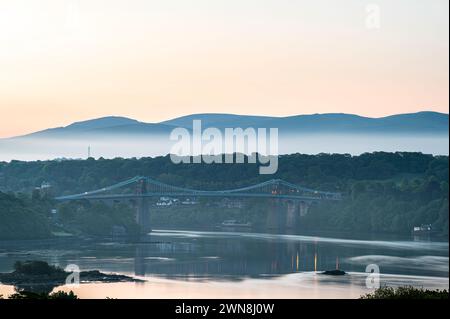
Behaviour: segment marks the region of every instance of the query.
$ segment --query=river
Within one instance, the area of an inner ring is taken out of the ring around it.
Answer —
[[[378,268],[380,285],[397,286],[409,285],[433,289],[449,289],[449,265],[448,242],[444,241],[407,237],[389,237],[377,235],[350,238],[337,234],[274,234],[237,231],[197,230],[168,230],[158,229],[153,231],[146,242],[130,242],[119,240],[97,240],[66,238],[36,241],[0,241],[0,272],[12,272],[14,261],[41,260],[63,267],[73,263],[83,270],[97,269],[103,272],[119,273],[144,279],[144,282],[122,283],[82,283],[77,286],[60,286],[53,290],[73,291],[81,298],[300,298],[356,298],[372,291],[376,274],[369,275],[366,271],[367,266]],[[348,272],[343,276],[329,276],[319,273],[325,270],[332,270],[338,268]],[[14,292],[14,287],[0,284],[0,295],[6,296]]]

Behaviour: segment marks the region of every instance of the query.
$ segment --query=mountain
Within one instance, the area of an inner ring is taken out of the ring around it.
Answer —
[[[173,128],[172,126],[161,124],[144,123],[136,120],[124,117],[117,117],[112,116],[78,122],[76,122],[65,127],[52,128],[21,136],[15,137],[12,139],[41,138],[74,138],[111,136],[122,135],[146,134],[155,135],[168,134]]]
[[[21,138],[28,137],[49,137],[64,136],[72,134],[79,134],[79,133],[98,129],[113,128],[117,126],[126,125],[131,125],[139,123],[138,121],[129,118],[121,117],[110,116],[101,118],[83,121],[79,122],[75,122],[65,127],[60,127],[47,129],[33,133],[17,137]]]
[[[146,123],[123,117],[107,117],[74,123],[65,127],[53,128],[22,136],[20,138],[38,137],[53,138],[82,137],[129,135],[167,135],[174,127],[182,127],[192,129],[192,120],[202,120],[202,128],[215,127],[220,129],[241,127],[266,128],[278,128],[281,134],[309,133],[314,134],[323,133],[344,134],[348,133],[369,134],[433,134],[448,135],[449,125],[449,114],[433,112],[419,112],[417,113],[401,114],[378,118],[371,118],[350,114],[336,113],[303,115],[280,117],[206,113],[189,115],[158,123]]]
[[[356,115],[339,113],[306,115],[293,116],[289,117],[274,119],[264,123],[268,127],[278,127],[285,132],[320,133],[364,133],[393,134],[397,133],[410,134],[448,134],[449,124],[449,115],[435,112],[418,112],[420,113],[401,114],[378,118],[369,118]]]
[[[97,119],[89,120],[80,122],[76,122],[66,127],[67,129],[78,130],[94,129],[98,129],[117,126],[137,124],[141,123],[136,120],[124,117],[108,116],[110,117],[105,117]]]
[[[264,123],[264,122],[277,119],[276,117],[261,116],[243,115],[228,114],[214,113],[205,113],[203,114],[194,114],[180,117],[170,120],[162,122],[161,124],[184,127],[187,128],[192,127],[193,120],[202,120],[202,127],[215,127],[219,128],[232,127],[252,127],[260,123]]]
[[[192,119],[201,119],[203,127],[210,126],[219,128],[234,127],[264,127],[268,128],[272,127],[277,128],[282,132],[321,133],[355,133],[353,132],[369,133],[448,133],[449,116],[447,114],[432,112],[418,112],[420,113],[402,114],[378,118],[371,118],[350,114],[338,113],[303,115],[284,117],[247,116],[227,114],[204,114],[190,115],[164,122],[162,123],[186,127],[192,127]]]
[[[401,114],[378,118],[371,118],[350,114],[335,113],[303,115],[279,117],[225,114],[193,114],[157,123],[147,123],[128,118],[112,116],[73,123],[68,126],[48,129],[30,134],[6,139],[0,139],[0,161],[23,160],[37,160],[94,157],[98,158],[162,156],[172,152],[175,142],[169,139],[170,132],[177,127],[183,127],[190,130],[194,119],[202,120],[202,128],[215,127],[223,131],[226,128],[279,128],[278,150],[280,154],[301,153],[305,154],[336,153],[360,154],[365,152],[384,151],[390,152],[403,151],[445,155],[449,153],[448,145],[449,133],[449,115],[435,112],[418,112],[420,113]]]

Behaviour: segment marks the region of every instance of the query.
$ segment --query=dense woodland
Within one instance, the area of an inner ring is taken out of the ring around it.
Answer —
[[[408,233],[414,225],[431,224],[437,232],[448,235],[448,199],[449,165],[448,156],[435,156],[418,153],[394,153],[378,152],[352,156],[347,154],[291,155],[280,156],[278,173],[271,175],[258,175],[258,164],[173,164],[168,156],[164,157],[135,159],[99,159],[25,162],[15,161],[0,164],[0,238],[17,238],[42,237],[50,234],[52,223],[48,213],[55,204],[50,197],[54,195],[71,194],[101,188],[138,175],[148,176],[169,184],[200,189],[224,189],[250,185],[274,178],[278,178],[300,185],[321,190],[342,192],[344,199],[340,202],[326,203],[312,207],[309,214],[303,218],[300,227],[315,230]],[[120,225],[131,231],[136,231],[132,216],[134,211],[127,207],[109,208],[96,203],[64,204],[59,207],[61,224],[68,225],[77,232],[98,235],[106,234],[113,225]],[[153,223],[162,224],[173,222],[174,226],[219,223],[226,217],[226,213],[209,214],[202,210],[191,207],[189,211],[171,211],[153,214]],[[257,204],[251,209],[231,210],[229,216],[251,221],[260,220]],[[51,195],[37,196],[33,190],[44,182],[51,183]]]
[[[25,198],[22,196],[18,197],[13,194],[7,194],[0,192],[0,239],[27,239],[46,238],[50,236],[50,226],[48,218],[48,213],[49,207],[41,202]]]

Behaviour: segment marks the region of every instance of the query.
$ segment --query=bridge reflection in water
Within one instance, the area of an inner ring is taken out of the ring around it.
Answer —
[[[250,240],[246,237],[243,241],[237,236],[230,238],[200,238],[196,239],[180,238],[178,242],[173,236],[170,242],[150,244],[143,244],[135,246],[134,272],[136,276],[160,276],[169,278],[186,279],[193,278],[238,280],[248,277],[261,277],[282,275],[297,272],[314,271],[334,269],[339,253],[336,249],[331,250],[326,247],[321,247],[320,256],[318,244],[313,242],[265,240]]]
[[[296,185],[279,179],[275,179],[254,185],[240,188],[225,190],[199,190],[174,186],[159,182],[148,177],[138,176],[111,186],[96,190],[73,195],[56,197],[57,201],[94,200],[115,202],[123,201],[132,203],[136,209],[136,219],[141,228],[142,233],[146,234],[151,231],[150,220],[150,210],[149,199],[165,196],[190,198],[207,197],[238,198],[266,198],[271,200],[270,210],[267,219],[267,225],[271,228],[278,228],[286,226],[290,228],[295,227],[298,222],[299,217],[306,215],[311,204],[323,201],[334,201],[342,199],[340,193],[320,191]]]

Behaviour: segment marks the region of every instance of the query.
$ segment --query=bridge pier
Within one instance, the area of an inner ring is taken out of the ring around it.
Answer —
[[[270,229],[278,230],[282,230],[285,226],[286,214],[283,208],[284,204],[283,206],[282,200],[278,199],[270,199],[269,211],[267,216],[266,227]]]
[[[287,228],[294,228],[298,226],[300,221],[300,218],[305,216],[308,214],[309,208],[311,203],[303,201],[292,200],[288,200],[287,203],[286,227]]]
[[[300,217],[303,217],[307,215],[309,208],[310,204],[306,202],[303,202],[303,201],[299,203],[299,207]]]
[[[149,201],[147,197],[142,196],[142,195],[147,193],[147,181],[144,179],[139,181],[136,193],[141,196],[137,197],[136,206],[136,221],[140,227],[141,235],[145,235],[151,232],[150,217],[150,212]]]
[[[141,245],[137,245],[135,251],[134,268],[136,277],[137,276],[145,276],[146,272],[145,257],[147,257],[147,246]]]
[[[287,207],[286,226],[288,228],[294,228],[297,226],[299,217],[299,203],[296,201],[289,201],[291,200],[287,201]]]
[[[308,212],[310,206],[309,202],[294,200],[271,199],[271,203],[269,207],[267,218],[267,228],[272,229],[281,230],[288,229],[292,229],[296,228],[299,224],[300,218],[306,216]]]

